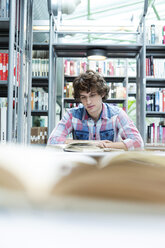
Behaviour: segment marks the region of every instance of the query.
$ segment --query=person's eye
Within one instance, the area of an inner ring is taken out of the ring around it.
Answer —
[[[91,97],[95,97],[96,95],[96,93],[92,94],[91,93]]]
[[[80,100],[85,100],[85,97],[84,96],[80,96]]]

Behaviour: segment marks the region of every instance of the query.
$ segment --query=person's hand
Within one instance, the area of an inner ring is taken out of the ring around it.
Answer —
[[[114,142],[107,140],[101,140],[97,142],[97,146],[103,148],[112,148],[112,143]]]

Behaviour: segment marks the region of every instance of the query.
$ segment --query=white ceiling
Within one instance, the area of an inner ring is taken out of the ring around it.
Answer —
[[[115,24],[116,26],[125,25],[131,25],[135,28],[135,32],[138,24],[141,18],[143,12],[144,6],[144,0],[101,0],[81,0],[81,3],[77,7],[73,13],[69,15],[63,14],[61,19],[64,21],[71,21],[76,24],[81,23],[86,20],[93,20],[98,22],[104,24],[111,26]],[[165,21],[165,0],[149,0],[149,6],[148,10],[147,19],[148,20],[153,22],[159,19]],[[33,19],[42,21],[43,20],[48,20],[49,18],[47,7],[47,0],[33,0],[34,4]],[[121,42],[128,42],[129,40],[133,42],[134,40],[133,36],[122,36],[120,40],[119,34],[118,36],[110,35],[94,35],[89,37],[96,42],[101,42],[102,40],[107,41],[114,39],[114,42],[118,41]],[[46,33],[39,34],[34,34],[34,42],[44,42],[49,39]],[[87,41],[87,35],[82,35],[78,34],[76,35],[68,36],[70,40],[85,42]]]

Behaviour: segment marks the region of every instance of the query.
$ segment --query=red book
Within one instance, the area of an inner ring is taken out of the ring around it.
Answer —
[[[150,75],[148,73],[148,58],[146,58],[146,76]]]
[[[162,111],[165,112],[165,90],[162,90]]]
[[[74,61],[70,61],[70,74],[71,76],[75,75],[74,68]]]
[[[5,57],[7,57],[6,54],[7,53],[2,53],[2,70],[3,68],[2,76],[2,80],[7,80],[6,67],[7,58]]]
[[[109,72],[110,76],[114,76],[114,68],[111,61],[110,63],[109,61],[109,70],[110,74]]]

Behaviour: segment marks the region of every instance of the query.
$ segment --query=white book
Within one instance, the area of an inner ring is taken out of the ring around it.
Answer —
[[[1,107],[0,110],[0,142],[2,143],[6,143],[7,126],[7,107]]]
[[[1,16],[2,18],[6,18],[6,0],[1,0]]]
[[[9,0],[6,0],[6,16],[8,19],[9,15]]]
[[[41,58],[41,76],[44,76],[44,66],[45,68],[44,63],[45,63],[43,58],[42,60]]]
[[[95,71],[96,69],[96,61],[92,60],[89,60],[89,69]]]
[[[41,70],[41,59],[39,57],[37,60],[38,64],[37,65],[38,69],[38,73],[37,73],[39,77],[42,75]]]
[[[49,72],[49,59],[46,59],[46,75],[48,78]]]
[[[162,96],[162,91],[159,91],[159,112],[162,112],[162,107],[163,103]]]
[[[32,59],[32,75],[34,78],[35,74],[35,59]]]

